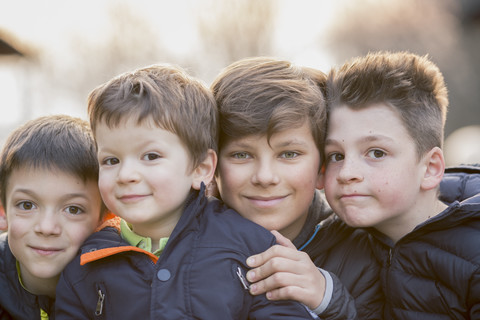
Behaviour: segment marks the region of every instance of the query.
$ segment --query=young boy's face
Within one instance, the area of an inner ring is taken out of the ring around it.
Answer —
[[[246,218],[253,221],[269,230],[277,230],[289,239],[293,239],[299,234],[308,214],[308,209],[313,199],[315,188],[322,188],[321,179],[319,174],[320,162],[320,156],[308,124],[306,123],[299,128],[286,130],[273,135],[270,140],[270,145],[265,136],[255,135],[229,141],[221,148],[219,155],[219,164],[216,178],[219,191],[223,201]]]
[[[8,224],[8,241],[12,252],[19,262],[23,281],[29,290],[33,288],[29,285],[39,279],[51,280],[57,279],[64,268],[74,257],[84,241],[94,230],[99,222],[101,207],[101,199],[96,181],[86,181],[74,175],[57,170],[20,168],[14,170],[9,178],[6,193],[6,203],[5,207]]]
[[[420,193],[420,185],[423,174],[421,163],[418,159],[414,142],[403,125],[398,114],[391,108],[384,104],[377,104],[360,110],[354,110],[345,106],[334,109],[330,114],[325,153],[327,160],[325,178],[325,193],[328,201],[334,211],[348,224],[355,227],[365,227],[372,226],[384,232],[405,224],[404,222],[414,218],[418,204],[417,199]]]
[[[158,239],[171,231],[178,221],[182,213],[184,204],[193,183],[193,175],[189,152],[176,134],[152,125],[137,125],[133,120],[128,120],[111,129],[102,122],[98,126],[96,130],[96,139],[98,147],[98,158],[100,163],[99,184],[101,195],[107,207],[114,213],[133,225],[134,231],[140,235]]]

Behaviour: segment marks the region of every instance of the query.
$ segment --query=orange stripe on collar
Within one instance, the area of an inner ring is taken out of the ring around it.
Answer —
[[[89,252],[82,254],[80,260],[80,265],[84,265],[90,262],[94,261],[123,252],[134,251],[146,254],[156,264],[158,257],[151,253],[142,249],[132,246],[122,246],[120,247],[115,247],[102,249]]]

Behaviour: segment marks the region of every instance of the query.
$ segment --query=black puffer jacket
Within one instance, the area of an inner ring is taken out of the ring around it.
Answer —
[[[0,234],[0,319],[10,319],[10,317],[17,320],[31,320],[40,319],[40,308],[46,311],[49,315],[50,320],[54,319],[54,301],[46,296],[37,296],[30,293],[23,288],[20,284],[16,266],[16,260],[9,248],[7,238],[7,233]]]
[[[435,319],[480,319],[480,167],[464,166],[448,169],[442,182],[440,199],[450,206],[445,211],[418,226],[395,244],[383,235],[372,230],[372,244],[378,258],[382,263],[381,276],[384,290],[386,294],[385,319],[420,319],[424,320]]]

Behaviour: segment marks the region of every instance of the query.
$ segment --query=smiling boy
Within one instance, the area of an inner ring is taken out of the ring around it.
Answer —
[[[271,302],[263,295],[253,296],[249,294],[245,275],[247,267],[245,261],[249,255],[263,251],[276,243],[271,233],[226,207],[217,199],[205,197],[206,186],[213,178],[217,160],[218,117],[213,96],[203,83],[187,74],[181,67],[165,64],[158,64],[123,73],[93,90],[89,96],[88,105],[91,126],[98,146],[99,184],[101,194],[108,208],[123,219],[116,228],[105,228],[91,236],[82,247],[80,255],[66,268],[58,285],[59,298],[55,304],[58,319],[172,319],[311,319],[310,315],[304,306],[294,301]]]
[[[11,133],[4,146],[0,160],[1,201],[4,205],[9,230],[0,236],[0,315],[7,314],[15,319],[54,319],[53,309],[57,282],[64,267],[73,259],[84,240],[92,233],[99,223],[103,210],[102,202],[97,184],[98,168],[95,145],[87,122],[67,116],[48,116],[31,120]]]

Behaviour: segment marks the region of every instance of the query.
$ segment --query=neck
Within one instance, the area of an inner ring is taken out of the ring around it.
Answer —
[[[32,275],[20,266],[21,272],[21,277],[23,285],[27,291],[35,295],[45,295],[55,299],[55,294],[56,286],[58,282],[60,275],[52,278],[39,278]]]
[[[439,200],[438,200],[436,193],[434,198],[427,199],[428,201],[421,202],[413,209],[399,217],[387,221],[380,225],[376,226],[376,229],[383,233],[396,243],[397,242],[406,235],[415,229],[420,224],[436,216],[445,210],[448,206]]]

